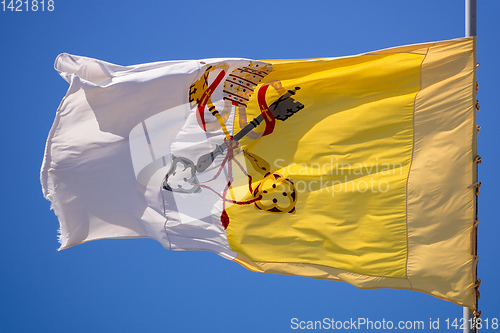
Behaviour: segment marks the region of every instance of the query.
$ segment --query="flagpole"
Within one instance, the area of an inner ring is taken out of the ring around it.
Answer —
[[[476,0],[465,0],[465,36],[467,37],[476,36],[476,27],[477,23],[476,16]],[[476,333],[477,331],[475,325],[471,325],[474,320],[474,315],[472,310],[467,307],[463,307],[463,333]],[[476,206],[476,215],[477,213],[477,204]],[[476,178],[476,182],[478,181]],[[476,269],[475,267],[472,269]],[[477,179],[477,172],[476,177]]]
[[[476,36],[476,0],[466,0],[465,22],[465,31],[466,37],[475,36]]]

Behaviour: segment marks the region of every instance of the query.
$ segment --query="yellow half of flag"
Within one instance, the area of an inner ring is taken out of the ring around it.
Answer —
[[[342,280],[361,288],[378,288],[383,287],[419,290],[471,308],[474,304],[475,269],[472,239],[475,214],[475,190],[472,186],[476,178],[474,160],[476,156],[475,93],[475,40],[471,38],[401,47],[350,57],[303,60],[267,61],[274,69],[266,78],[266,82],[279,82],[282,90],[295,91],[293,98],[304,107],[284,121],[277,121],[273,133],[256,140],[246,137],[240,141],[241,148],[268,164],[269,174],[278,175],[293,184],[295,201],[293,211],[277,212],[290,202],[283,184],[276,182],[276,177],[261,185],[262,201],[279,209],[265,213],[256,205],[232,205],[227,210],[230,222],[227,229],[228,245],[239,255],[235,260],[250,269],[261,272],[298,275],[324,279]],[[255,93],[248,102],[247,117],[251,119],[261,114],[258,97]],[[233,196],[248,191],[248,183],[235,181],[231,189]],[[265,100],[269,105],[280,96],[280,89],[269,89]],[[247,159],[241,159],[254,174],[259,174]],[[234,133],[244,125],[236,118]]]

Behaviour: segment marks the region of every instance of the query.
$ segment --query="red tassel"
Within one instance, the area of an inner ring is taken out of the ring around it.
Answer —
[[[226,211],[227,210],[223,210],[222,214],[221,215],[221,221],[224,228],[224,229],[228,229],[227,228],[229,224],[229,217]]]

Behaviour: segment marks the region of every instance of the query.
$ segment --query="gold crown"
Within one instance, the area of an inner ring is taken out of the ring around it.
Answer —
[[[240,104],[246,105],[255,88],[264,77],[272,71],[272,66],[264,62],[250,61],[249,65],[235,69],[227,78],[224,84],[224,99]]]

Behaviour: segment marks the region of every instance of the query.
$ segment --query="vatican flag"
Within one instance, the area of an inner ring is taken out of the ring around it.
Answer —
[[[210,250],[253,271],[344,281],[360,288],[389,288],[417,290],[468,307],[474,307],[476,278],[475,233],[476,185],[475,38],[462,39],[406,46],[348,57],[292,60],[211,59],[161,62],[132,66],[120,66],[93,59],[65,54],[59,56],[54,67],[71,84],[60,106],[48,138],[41,176],[43,191],[59,219],[61,249],[96,239],[150,237],[172,250]]]

